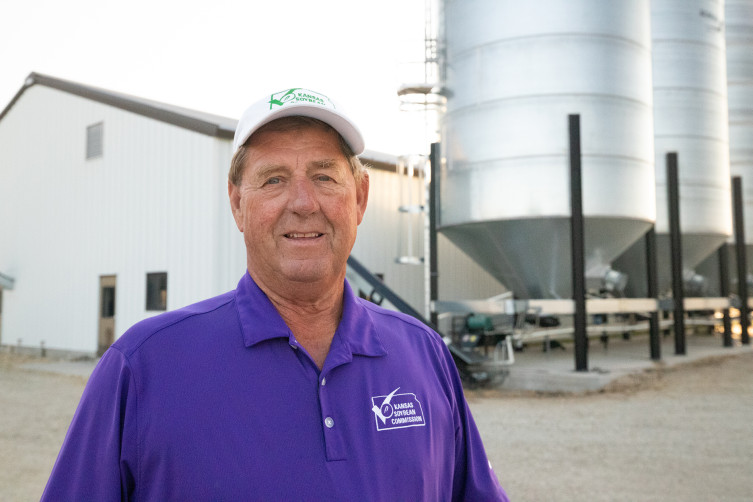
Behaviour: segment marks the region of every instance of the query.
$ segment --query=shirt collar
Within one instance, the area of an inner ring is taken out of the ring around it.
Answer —
[[[337,331],[341,338],[349,347],[353,354],[375,357],[386,355],[387,353],[378,334],[370,311],[360,303],[366,301],[356,297],[346,279],[344,283],[343,306],[343,313]]]
[[[274,306],[266,295],[258,286],[247,272],[239,282],[236,292],[236,305],[246,347],[250,347],[263,341],[275,338],[292,338],[292,334]],[[376,330],[370,311],[363,306],[353,292],[347,280],[344,280],[343,312],[330,353],[335,349],[335,341],[342,343],[342,349],[348,353],[340,356],[348,358],[352,354],[375,357],[382,356],[387,354]]]

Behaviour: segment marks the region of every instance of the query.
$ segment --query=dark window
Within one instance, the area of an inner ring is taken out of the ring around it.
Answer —
[[[115,287],[102,287],[102,293],[101,318],[110,318],[114,317],[115,313]]]
[[[101,122],[87,127],[86,148],[86,158],[89,159],[100,157],[103,155],[103,123]]]
[[[146,310],[151,311],[165,311],[167,308],[166,296],[167,297],[167,272],[160,272],[156,273],[147,273],[146,290]]]

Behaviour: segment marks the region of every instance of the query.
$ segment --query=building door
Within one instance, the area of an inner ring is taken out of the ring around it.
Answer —
[[[115,315],[116,275],[100,276],[100,294],[99,323],[98,346],[97,355],[101,357],[114,341]]]

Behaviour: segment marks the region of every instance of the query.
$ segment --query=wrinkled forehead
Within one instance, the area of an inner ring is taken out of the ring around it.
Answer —
[[[336,132],[330,129],[304,125],[300,126],[280,128],[273,128],[256,132],[245,147],[246,153],[244,164],[244,170],[256,171],[260,168],[271,166],[284,167],[291,169],[306,166],[312,166],[349,169],[349,163],[341,148],[339,137]]]
[[[266,124],[261,127],[251,135],[245,144],[250,145],[256,142],[254,139],[264,135],[267,132],[284,132],[304,130],[316,130],[329,132],[338,144],[343,140],[336,130],[321,120],[303,116],[290,116],[277,119]]]

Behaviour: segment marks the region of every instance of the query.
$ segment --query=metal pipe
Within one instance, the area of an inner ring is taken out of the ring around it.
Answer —
[[[729,281],[729,251],[726,244],[723,244],[717,252],[719,264],[720,284],[720,296],[725,297],[729,297],[730,292]],[[723,347],[732,347],[732,338],[731,321],[729,308],[725,308],[722,310],[723,334]]]
[[[439,187],[438,178],[440,169],[441,155],[440,143],[432,143],[430,150],[430,175],[428,204],[429,208],[429,269],[430,275],[429,286],[430,304],[433,305],[438,298],[438,258],[437,231],[439,220],[437,212],[439,207],[438,202]],[[434,326],[438,326],[438,313],[431,307],[430,320]]]
[[[668,204],[670,239],[672,278],[672,286],[674,306],[675,355],[686,355],[684,319],[684,296],[682,276],[682,259],[678,177],[678,156],[676,152],[666,153]]]
[[[574,330],[571,326],[562,328],[546,328],[536,329],[522,333],[516,333],[513,337],[516,341],[525,342],[541,341],[547,338],[551,340],[566,341],[571,340]],[[598,336],[602,336],[605,332],[609,334],[623,334],[626,332],[634,332],[638,333],[647,332],[650,328],[650,323],[647,321],[634,324],[622,323],[611,323],[599,325],[590,325],[587,330],[591,338]],[[717,326],[719,323],[712,318],[708,319],[691,319],[686,321],[686,325],[701,326]],[[674,320],[662,320],[659,324],[660,329],[672,327]]]
[[[374,275],[351,254],[347,260],[347,266],[350,268],[370,285],[374,290],[391,303],[400,311],[413,317],[430,327],[436,330],[436,325],[431,324],[424,316],[399,296],[390,288]]]
[[[656,251],[656,234],[655,227],[653,224],[645,235],[646,257],[647,282],[648,298],[658,298],[658,292],[657,260]],[[659,315],[658,311],[651,311],[649,314],[649,323],[650,355],[651,359],[656,361],[661,360],[661,343],[659,319]]]
[[[580,116],[576,114],[568,116],[569,129],[570,169],[571,228],[572,293],[575,306],[574,323],[575,371],[588,371],[588,341],[586,327],[586,304],[584,229],[583,207],[582,199],[581,155]]]
[[[741,338],[742,343],[748,345],[750,341],[748,330],[749,326],[749,316],[750,310],[748,304],[747,273],[747,267],[745,249],[745,237],[742,186],[742,179],[738,176],[732,177],[733,199],[734,224],[737,265],[738,287],[738,293],[741,304],[740,308]]]

